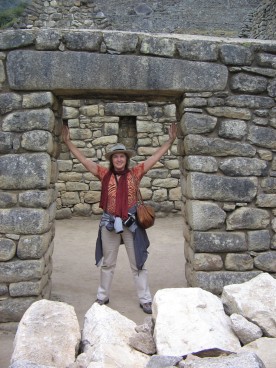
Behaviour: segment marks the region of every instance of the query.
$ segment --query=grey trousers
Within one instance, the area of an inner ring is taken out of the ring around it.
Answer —
[[[116,265],[119,248],[122,239],[125,245],[137,293],[139,301],[142,304],[147,303],[152,301],[152,299],[148,283],[147,271],[143,266],[143,270],[138,270],[136,266],[134,248],[133,235],[128,228],[124,226],[124,232],[116,235],[115,231],[108,231],[104,225],[101,229],[102,242],[103,246],[103,257],[100,274],[100,284],[97,293],[97,299],[105,301],[109,298],[110,290]],[[123,279],[122,284],[123,286]]]

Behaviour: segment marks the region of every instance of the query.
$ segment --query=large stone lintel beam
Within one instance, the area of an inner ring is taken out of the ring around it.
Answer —
[[[54,52],[48,51],[42,52],[26,50],[16,50],[8,53],[7,64],[8,79],[11,89],[18,90],[44,90],[56,92],[70,92],[71,94],[83,91],[108,92],[119,93],[126,90],[130,93],[153,92],[176,95],[188,91],[217,91],[222,90],[226,87],[228,72],[226,66],[213,63],[145,56],[100,54],[84,52]]]

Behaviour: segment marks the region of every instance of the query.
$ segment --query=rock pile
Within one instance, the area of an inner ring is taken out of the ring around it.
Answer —
[[[276,293],[276,280],[268,274],[264,273],[245,283],[225,286],[221,297],[199,288],[162,289],[157,292],[153,302],[153,316],[146,318],[143,325],[138,326],[132,321],[106,306],[100,306],[95,302],[85,315],[84,327],[81,333],[72,307],[64,303],[43,300],[35,302],[26,312],[20,322],[16,336],[10,368],[79,368],[116,367],[155,368],[176,366],[180,368],[224,368],[228,367],[243,368],[274,368],[276,357],[276,307],[275,303]]]

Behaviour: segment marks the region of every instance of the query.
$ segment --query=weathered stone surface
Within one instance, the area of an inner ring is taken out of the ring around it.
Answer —
[[[261,251],[268,250],[270,246],[271,237],[270,236],[269,230],[258,230],[254,231],[249,231],[247,232],[248,238],[248,250],[253,251]]]
[[[136,102],[138,103],[109,103],[105,104],[105,113],[106,115],[127,116],[140,116],[147,115],[148,113],[148,107],[146,103],[142,103]]]
[[[148,54],[162,56],[170,56],[170,57],[174,56],[175,52],[175,45],[171,40],[171,39],[163,37],[157,38],[155,38],[144,36],[143,35],[141,44],[140,51],[143,54]]]
[[[16,252],[16,244],[13,240],[5,238],[0,238],[0,261],[7,261],[13,258]]]
[[[104,42],[106,46],[107,52],[113,54],[117,54],[119,53],[135,51],[139,40],[139,38],[137,34],[117,33],[118,34],[110,33],[104,33],[103,38],[104,38]]]
[[[244,346],[240,349],[241,352],[245,351],[252,352],[258,355],[263,362],[266,368],[273,368],[275,364],[276,358],[276,343],[275,338],[262,337]]]
[[[168,356],[152,355],[150,359],[145,368],[154,368],[169,367],[176,366],[182,359],[182,357],[180,356]]]
[[[251,112],[250,109],[246,108],[241,108],[224,106],[221,106],[217,107],[208,107],[207,109],[208,113],[215,116],[228,118],[233,119],[250,120],[251,116]]]
[[[153,337],[151,333],[141,332],[139,332],[130,337],[129,342],[130,346],[139,351],[146,354],[151,355],[156,353],[156,346]]]
[[[269,96],[270,96],[274,98],[276,97],[276,79],[272,80],[268,85],[268,88],[267,88]]]
[[[256,55],[256,60],[258,65],[266,67],[273,68],[275,69],[276,57],[276,56],[268,53],[260,53]]]
[[[28,46],[34,44],[35,40],[35,35],[33,31],[19,30],[8,30],[0,34],[0,50],[5,50]]]
[[[221,256],[219,255],[212,254],[206,253],[198,253],[194,254],[192,265],[193,265],[193,269],[197,271],[217,271],[222,269],[223,267],[223,261]]]
[[[261,93],[265,91],[267,87],[268,82],[266,78],[264,77],[258,76],[254,76],[244,73],[240,73],[233,75],[230,80],[230,87],[233,91],[238,92],[253,93],[258,94],[256,93]]]
[[[227,65],[251,65],[252,62],[254,57],[252,50],[247,47],[245,47],[241,45],[236,45],[224,44],[226,45],[221,45],[219,50],[220,52],[220,56],[223,62]]]
[[[17,260],[6,262],[0,262],[0,278],[1,282],[9,282],[28,281],[33,279],[37,279],[41,278],[43,273],[45,264],[43,259],[38,260],[29,260],[27,261]]]
[[[102,40],[102,36],[100,32],[93,32],[93,33],[85,31],[81,31],[83,32],[68,32],[63,35],[63,41],[66,46],[69,50],[95,51],[99,50],[99,47]]]
[[[31,235],[21,236],[18,243],[17,252],[17,256],[21,259],[39,259],[44,255],[47,250],[51,240],[52,236],[53,236],[51,232],[47,232],[46,234],[40,235]]]
[[[225,268],[226,270],[239,271],[245,271],[252,270],[254,264],[253,257],[250,256],[250,254],[245,254],[229,253],[226,255],[225,262]]]
[[[191,239],[191,246],[195,252],[213,253],[238,252],[247,250],[247,246],[245,236],[245,234],[241,232],[231,232],[233,233],[225,232],[207,232],[193,231]]]
[[[182,289],[165,289],[157,291],[153,300],[153,317],[155,321],[154,338],[156,344],[158,355],[179,355],[181,356],[205,350],[219,349],[233,352],[241,346],[237,338],[233,333],[230,326],[230,321],[224,312],[222,303],[217,297],[206,291],[196,288],[184,288]],[[178,305],[183,306],[180,310]],[[197,329],[194,328],[196,323]],[[174,299],[174,303],[170,302]],[[207,319],[208,325],[206,323]]]
[[[267,127],[261,127],[252,126],[249,130],[249,134],[248,139],[254,144],[258,146],[264,147],[272,149],[276,149],[276,129],[271,128]]]
[[[95,302],[90,309],[86,312],[82,337],[83,343],[83,352],[91,354],[93,351],[93,361],[100,362],[106,366],[113,365],[115,360],[119,366],[131,366],[139,368],[144,368],[149,359],[148,356],[131,348],[129,344],[129,340],[135,330],[135,323],[106,306],[100,306]]]
[[[42,131],[36,130],[35,131],[31,131],[23,133],[21,143],[22,147],[29,151],[37,151],[35,152],[45,151],[51,154],[53,151],[54,146],[53,137],[51,133],[46,131]]]
[[[54,95],[50,92],[43,92],[39,93],[32,93],[24,94],[23,96],[22,107],[25,108],[33,108],[52,107],[55,103],[55,99]]]
[[[267,273],[262,273],[251,280],[240,285],[229,285],[224,287],[221,299],[226,309],[229,314],[237,313],[242,315],[249,320],[259,326],[262,330],[265,336],[271,337],[275,337],[276,333],[275,315],[276,308],[275,304],[276,290],[276,281],[272,276]],[[259,293],[255,293],[257,289]]]
[[[33,189],[37,188],[41,189],[49,187],[50,180],[51,160],[49,155],[45,153],[32,153],[34,154],[6,155],[0,157],[0,177],[1,175],[0,188],[3,189]]]
[[[276,251],[267,251],[269,252],[264,252],[258,255],[254,258],[254,264],[256,268],[266,272],[275,273],[276,271]]]
[[[261,273],[261,271],[249,271],[245,272],[231,271],[212,271],[214,272],[195,271],[189,270],[189,265],[186,265],[186,276],[187,280],[192,287],[199,287],[208,291],[212,293],[220,295],[222,293],[224,285],[240,284],[245,282],[251,279]]]
[[[14,208],[10,209],[0,209],[0,232],[5,233],[30,234],[40,234],[46,232],[49,228],[49,215],[48,211],[41,209],[19,208]]]
[[[0,323],[15,322],[19,322],[21,319],[26,310],[30,307],[31,304],[38,300],[38,297],[23,297],[19,298],[9,298],[1,300],[0,307]]]
[[[246,229],[263,229],[267,227],[270,221],[270,215],[268,211],[260,209],[254,208],[241,207],[237,209],[231,214],[229,216],[226,221],[227,225],[227,230]]]
[[[234,142],[230,142],[224,139],[216,138],[210,138],[198,135],[191,134],[185,137],[184,142],[185,153],[188,155],[194,155],[199,154],[199,155],[222,156],[240,156],[251,157],[255,155],[256,149],[250,145],[245,143]]]
[[[14,350],[11,359],[11,363],[22,360],[26,360],[38,364],[53,366],[63,368],[67,367],[75,361],[75,357],[78,350],[81,336],[78,321],[73,307],[65,303],[42,300],[36,302],[26,311],[19,324],[16,334],[14,344]]]
[[[56,193],[54,189],[44,190],[31,190],[20,193],[19,192],[18,199],[19,205],[25,207],[48,208],[56,199]]]
[[[213,61],[217,60],[218,56],[218,46],[215,42],[211,42],[207,41],[203,42],[199,40],[195,40],[189,41],[185,40],[185,42],[177,42],[177,49],[180,55],[183,59],[189,60],[212,61]]]
[[[259,207],[269,207],[273,208],[276,207],[276,194],[265,194],[261,193],[257,196],[256,205]]]
[[[14,141],[14,137],[13,133],[6,133],[0,132],[0,153],[10,153],[13,147]]]
[[[219,167],[225,175],[232,176],[267,176],[269,167],[266,161],[255,158],[242,158],[236,157],[238,158],[232,158],[224,160],[219,166]]]
[[[242,352],[237,354],[233,354],[226,357],[209,358],[205,358],[191,362],[185,364],[185,368],[224,368],[232,367],[239,368],[268,368],[259,357],[258,355],[253,352],[245,353]]]
[[[216,160],[214,157],[202,156],[189,156],[184,158],[183,162],[185,169],[192,171],[207,172],[205,173],[212,172],[216,172],[218,169],[218,165]]]
[[[191,199],[210,199],[222,201],[230,201],[247,202],[252,200],[256,196],[257,188],[257,182],[255,178],[236,178],[224,177],[216,175],[207,174],[199,173],[189,173],[187,179],[187,196]]]
[[[48,280],[48,275],[44,275],[41,280],[37,281],[26,281],[14,283],[10,283],[9,288],[9,292],[11,297],[18,297],[33,296],[37,296],[41,295],[42,290],[45,285],[47,284]]]
[[[0,94],[0,112],[1,114],[5,114],[14,110],[21,108],[22,102],[22,96],[21,96],[18,94],[11,92],[9,93]]]
[[[261,187],[262,187],[264,192],[269,193],[276,193],[276,178],[270,177],[266,178],[261,181]]]
[[[60,30],[48,29],[43,29],[43,31],[38,32],[36,39],[36,49],[39,50],[57,50],[60,44],[61,39],[61,35],[59,31]]]
[[[2,129],[4,131],[21,132],[38,129],[45,130],[52,132],[54,128],[55,121],[55,117],[53,112],[48,108],[43,109],[33,110],[20,111],[8,114],[3,120],[3,124]]]
[[[214,228],[218,228],[223,225],[226,217],[226,213],[216,204],[211,202],[201,201],[187,201],[186,207],[187,213],[187,219],[189,224],[193,230],[198,230],[205,231]]]
[[[174,60],[163,58],[142,57],[130,55],[124,55],[116,56],[105,54],[74,52],[69,51],[52,53],[20,50],[9,52],[7,60],[7,70],[10,86],[16,90],[44,90],[51,91],[56,89],[67,90],[92,89],[96,87],[99,91],[110,90],[147,91],[156,90],[169,92],[170,91],[208,90],[212,91],[223,90],[226,85],[228,74],[227,68],[222,65],[182,60]],[[63,76],[65,72],[67,76],[66,80]],[[109,70],[108,76],[104,70]],[[16,79],[13,71],[16,70]]]
[[[237,96],[231,96],[227,97],[225,101],[226,105],[239,107],[245,107],[254,109],[261,108],[271,108],[274,106],[274,102],[272,98],[269,97],[249,95],[239,95]]]
[[[199,134],[211,132],[213,131],[215,127],[217,122],[217,118],[208,115],[189,113],[184,113],[180,122],[180,126],[184,135],[191,134]]]
[[[246,135],[247,131],[247,124],[242,120],[232,119],[234,120],[228,119],[224,119],[226,120],[222,120],[220,124],[219,129],[218,135],[224,138],[235,139],[241,139]]]
[[[237,314],[238,313],[233,313],[230,317],[232,323],[232,327],[235,333],[238,337],[244,346],[245,345],[263,336],[262,330],[255,324],[249,321],[241,315]]]

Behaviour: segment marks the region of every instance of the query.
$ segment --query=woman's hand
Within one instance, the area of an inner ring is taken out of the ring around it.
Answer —
[[[68,126],[64,125],[63,124],[62,131],[62,137],[65,144],[67,144],[70,140],[70,135]]]
[[[169,128],[169,140],[171,144],[173,143],[177,136],[177,125],[175,122],[171,124]]]

